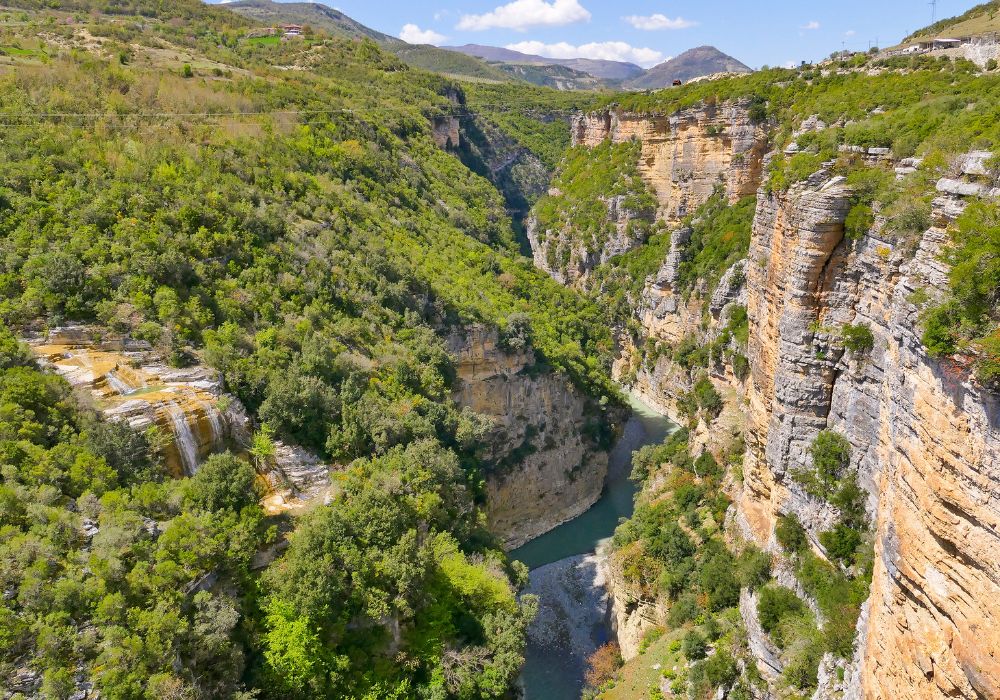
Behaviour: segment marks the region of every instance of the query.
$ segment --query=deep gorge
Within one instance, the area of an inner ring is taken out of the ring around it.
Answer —
[[[858,54],[803,67],[717,77],[655,92],[562,93],[518,83],[470,82],[413,68],[377,42],[322,32],[299,41],[268,41],[254,20],[195,1],[132,4],[110,16],[80,0],[77,17],[19,0],[20,20],[0,23],[0,95],[6,124],[0,152],[0,698],[514,698],[693,698],[1000,698],[1000,315],[1000,164],[1000,77],[962,58]]]

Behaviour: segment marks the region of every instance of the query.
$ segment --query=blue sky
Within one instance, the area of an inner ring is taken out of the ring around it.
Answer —
[[[474,43],[504,46],[555,57],[581,56],[625,60],[649,66],[697,45],[712,44],[757,69],[764,64],[781,65],[822,58],[841,48],[864,49],[877,40],[883,47],[896,43],[907,33],[930,23],[931,8],[927,0],[663,0],[325,0],[329,4],[370,27],[414,42],[452,45]],[[938,0],[938,18],[961,14],[980,0]]]

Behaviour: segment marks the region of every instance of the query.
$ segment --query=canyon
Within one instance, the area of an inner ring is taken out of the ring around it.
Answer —
[[[886,217],[877,217],[868,231],[856,239],[846,236],[845,223],[853,204],[851,186],[824,167],[783,193],[764,188],[768,141],[760,126],[749,126],[744,103],[686,109],[671,117],[607,111],[578,116],[573,123],[573,143],[593,147],[605,140],[641,140],[640,172],[658,199],[658,218],[673,226],[670,250],[659,272],[648,279],[634,312],[645,338],[674,343],[693,333],[705,345],[718,337],[734,304],[745,305],[749,322],[748,377],[738,380],[730,365],[712,370],[714,384],[730,393],[722,430],[701,423],[694,437],[718,455],[737,436],[746,440],[742,483],[730,482],[734,537],[756,543],[772,555],[778,580],[797,588],[774,534],[780,516],[797,515],[816,554],[827,556],[818,535],[838,521],[837,508],[807,492],[791,475],[809,464],[809,446],[822,430],[834,430],[849,439],[868,514],[874,526],[875,567],[870,593],[858,623],[854,659],[824,659],[815,697],[1000,697],[1000,639],[996,635],[1000,581],[997,559],[1000,513],[1000,401],[977,381],[960,357],[933,358],[921,344],[919,320],[923,295],[938,298],[947,288],[947,267],[942,258],[948,228],[973,198],[998,196],[980,183],[982,153],[957,159],[937,185],[930,228],[904,239],[888,233]],[[751,192],[758,196],[749,253],[710,294],[702,288],[684,296],[674,289],[690,232],[679,225],[682,218],[706,201],[718,185],[731,202]],[[615,373],[646,399],[677,419],[677,399],[692,387],[669,357],[646,363],[629,337],[624,337]],[[636,656],[643,633],[662,624],[669,606],[629,587],[613,561],[605,573],[625,657]],[[781,661],[758,624],[754,598],[745,590],[741,608],[760,674],[773,684],[782,670]],[[848,350],[841,329],[863,323],[875,337],[870,350]],[[912,162],[896,163],[901,177],[913,170]],[[875,160],[890,157],[881,152],[861,154]],[[813,118],[802,131],[817,128]]]
[[[815,554],[828,556],[818,535],[838,522],[837,508],[808,492],[793,474],[810,464],[809,446],[821,431],[834,430],[849,439],[874,536],[875,566],[869,596],[859,619],[853,659],[824,658],[816,697],[1000,697],[998,531],[1000,527],[1000,400],[976,381],[960,357],[931,358],[919,338],[920,294],[943,295],[948,271],[941,257],[949,228],[973,198],[998,196],[981,182],[983,153],[960,158],[937,184],[930,228],[904,240],[889,234],[882,216],[861,237],[849,238],[845,229],[854,191],[825,166],[787,191],[770,192],[762,181],[770,158],[768,129],[751,121],[746,100],[691,108],[669,117],[607,111],[577,116],[572,124],[573,145],[590,149],[605,141],[642,143],[638,170],[657,200],[656,220],[669,226],[669,246],[657,272],[646,279],[632,309],[642,337],[622,333],[613,375],[645,402],[679,423],[686,422],[679,404],[692,388],[691,377],[669,355],[643,356],[642,341],[676,345],[693,335],[701,345],[716,342],[739,307],[745,307],[750,328],[745,375],[728,362],[711,367],[710,380],[726,401],[719,417],[692,425],[692,444],[720,456],[746,442],[741,480],[726,481],[734,502],[728,521],[729,537],[757,544],[772,556],[777,580],[804,596],[774,535],[779,518],[794,514],[802,524]],[[605,492],[609,456],[589,435],[589,427],[602,410],[564,376],[540,365],[531,347],[507,347],[495,328],[471,324],[446,337],[457,375],[452,397],[458,405],[488,419],[486,501],[487,524],[508,549],[515,549],[586,513]],[[169,437],[163,454],[174,477],[193,474],[208,455],[228,448],[246,452],[255,426],[237,399],[225,393],[218,375],[205,367],[169,368],[146,343],[85,327],[67,327],[29,339],[40,361],[86,392],[103,415],[143,430],[154,426]],[[680,272],[693,233],[683,220],[719,192],[730,203],[756,195],[749,253],[724,273],[714,288],[679,289]],[[670,604],[634,587],[622,573],[624,563],[613,554],[586,559],[598,606],[605,606],[625,659],[639,656],[646,633],[665,624]],[[334,466],[297,446],[278,442],[266,473],[269,510],[280,513],[328,497]],[[742,591],[740,610],[758,670],[774,689],[783,669],[780,655],[761,628],[753,592]],[[536,238],[535,263],[565,284],[573,284],[595,269],[645,241],[612,239],[570,279],[549,268]],[[861,324],[872,330],[871,348],[859,351],[844,347],[842,328]],[[437,127],[441,147],[458,147],[457,122]],[[629,213],[607,201],[609,215],[624,233]],[[903,176],[913,164],[895,163]],[[861,155],[885,161],[884,153]],[[625,414],[608,417],[621,425]]]

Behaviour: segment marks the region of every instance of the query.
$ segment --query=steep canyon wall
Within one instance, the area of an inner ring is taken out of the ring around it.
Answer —
[[[850,193],[841,179],[820,173],[784,194],[760,197],[748,267],[748,310],[751,321],[748,446],[744,471],[746,483],[738,513],[747,533],[761,544],[775,546],[772,536],[776,515],[794,513],[804,523],[815,548],[822,550],[816,534],[832,525],[838,513],[825,503],[809,496],[790,476],[793,469],[807,465],[807,447],[821,429],[832,428],[851,440],[861,487],[869,494],[869,512],[876,523],[876,563],[857,693],[866,697],[1000,697],[1000,638],[995,633],[999,610],[1000,430],[997,397],[979,387],[964,368],[949,359],[932,359],[921,345],[916,289],[942,294],[947,281],[940,257],[947,227],[966,205],[964,190],[943,182],[934,205],[934,226],[920,237],[915,255],[899,238],[883,234],[881,222],[858,241],[845,240],[843,223],[850,206]],[[837,336],[844,324],[865,324],[874,332],[874,347],[866,352],[845,351]]]
[[[608,454],[598,448],[586,433],[587,424],[594,419],[586,397],[563,376],[537,367],[532,350],[508,351],[502,347],[495,329],[474,327],[449,337],[449,349],[456,358],[459,383],[454,398],[462,406],[493,419],[494,427],[490,437],[489,456],[497,466],[487,477],[487,513],[491,529],[502,539],[508,548],[514,548],[581,514],[597,501],[603,490],[608,468]]]
[[[658,218],[669,223],[678,223],[708,199],[719,185],[723,187],[731,202],[756,192],[761,177],[763,158],[767,151],[767,134],[763,126],[751,121],[749,101],[738,101],[692,107],[672,115],[652,116],[611,110],[581,115],[572,120],[572,145],[593,147],[609,138],[614,144],[638,140],[643,145],[638,169],[656,195],[659,206]]]
[[[634,315],[646,337],[673,343],[694,332],[708,343],[733,302],[745,304],[749,315],[749,376],[744,385],[726,368],[713,370],[717,383],[729,383],[743,396],[747,447],[735,515],[742,534],[782,558],[773,532],[779,515],[797,514],[816,553],[825,554],[817,534],[834,526],[840,514],[831,504],[809,495],[790,474],[810,464],[809,446],[821,430],[831,429],[847,437],[875,533],[875,566],[870,598],[861,617],[855,659],[843,667],[844,681],[822,683],[817,698],[843,692],[847,698],[1000,698],[1000,406],[997,395],[979,386],[961,358],[931,358],[920,341],[920,296],[938,297],[947,287],[947,269],[941,258],[948,227],[975,196],[997,196],[977,183],[959,165],[938,186],[931,229],[907,239],[888,232],[883,219],[857,240],[846,239],[844,225],[854,194],[843,178],[821,171],[783,193],[760,188],[749,253],[737,275],[743,284],[722,284],[710,301],[696,291],[685,298],[676,293],[677,270],[690,232],[675,225],[671,249],[659,272],[648,280]],[[762,139],[732,106],[685,111],[674,117],[608,113],[583,115],[574,122],[574,143],[592,146],[605,139],[642,139],[642,173],[658,194],[660,219],[675,224],[722,184],[732,199],[760,186]],[[616,371],[655,404],[671,412],[690,378],[667,358],[636,368],[635,347],[626,337]],[[620,625],[637,627],[659,616],[634,592],[617,588]],[[842,339],[847,324],[868,326],[875,340],[871,350],[848,351]],[[720,124],[735,135],[729,144],[715,135]],[[774,674],[774,657],[762,658],[762,670]]]

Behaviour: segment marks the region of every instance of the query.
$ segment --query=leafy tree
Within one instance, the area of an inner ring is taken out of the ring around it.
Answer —
[[[788,615],[801,615],[806,609],[805,605],[794,592],[787,588],[775,585],[763,587],[758,592],[758,616],[762,627],[766,632],[770,633],[777,629],[779,622]]]
[[[737,561],[737,578],[741,586],[753,590],[767,583],[771,576],[771,556],[753,545],[748,545],[740,555]]]
[[[779,543],[786,552],[790,554],[794,554],[805,550],[808,545],[808,541],[806,532],[796,515],[792,514],[779,517],[776,529],[776,536]]]
[[[830,430],[825,430],[820,432],[814,440],[810,448],[810,453],[816,474],[823,487],[828,490],[834,486],[844,471],[850,464],[852,448],[848,440],[842,435]]]
[[[238,512],[259,502],[261,494],[253,468],[245,461],[227,452],[210,456],[199,468],[197,472],[187,483],[187,501],[192,507],[213,512],[227,511]]]

